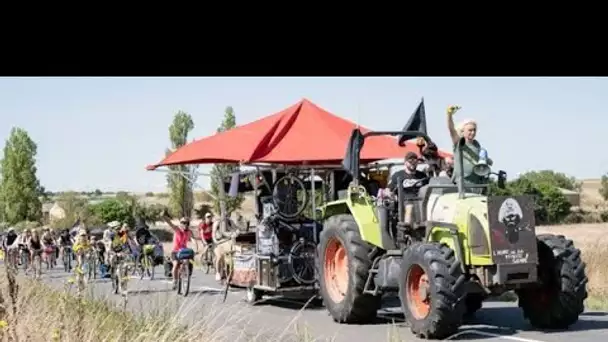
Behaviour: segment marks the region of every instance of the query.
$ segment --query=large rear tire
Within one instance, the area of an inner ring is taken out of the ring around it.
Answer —
[[[342,214],[331,217],[325,222],[323,230],[320,235],[320,242],[318,246],[318,268],[319,272],[320,292],[326,307],[335,321],[341,323],[367,323],[376,319],[381,297],[364,293],[365,286],[372,263],[369,256],[372,247],[362,240],[356,223],[352,215]]]
[[[404,253],[401,268],[400,288],[399,292],[406,321],[409,322],[412,333],[421,338],[434,339],[441,339],[446,338],[456,333],[461,323],[466,309],[465,300],[466,295],[465,286],[465,277],[462,272],[460,263],[455,257],[454,251],[447,246],[435,243],[418,243],[407,248]]]
[[[537,236],[539,263],[538,269],[539,285],[516,291],[519,298],[519,307],[523,310],[524,317],[528,319],[531,325],[540,329],[565,329],[579,320],[579,316],[584,310],[584,301],[587,297],[586,285],[588,281],[585,272],[585,264],[581,259],[581,253],[579,249],[575,248],[573,242],[561,235],[544,234]]]

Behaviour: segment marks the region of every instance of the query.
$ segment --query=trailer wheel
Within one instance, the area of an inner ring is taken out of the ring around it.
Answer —
[[[528,319],[532,326],[542,329],[564,329],[578,321],[579,316],[584,310],[584,301],[587,297],[586,284],[588,280],[585,273],[585,264],[581,259],[581,253],[579,249],[575,248],[573,242],[561,235],[545,234],[537,236],[539,262],[538,271],[539,284],[516,292],[519,298],[519,306],[522,310],[524,317]]]
[[[343,214],[330,217],[325,223],[318,247],[318,261],[320,292],[324,303],[334,320],[340,323],[366,323],[374,320],[377,316],[377,312],[380,307],[380,297],[364,293],[365,286],[372,264],[369,255],[371,247],[361,239],[358,227],[352,215]]]
[[[404,253],[401,268],[400,287],[399,292],[406,321],[409,322],[412,333],[421,338],[436,339],[446,338],[456,333],[461,323],[466,308],[465,303],[465,278],[460,267],[460,262],[455,258],[454,251],[447,246],[434,243],[418,243],[407,248]]]

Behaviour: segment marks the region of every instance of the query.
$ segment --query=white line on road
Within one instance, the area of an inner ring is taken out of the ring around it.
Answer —
[[[544,341],[519,337],[512,336],[508,336],[497,334],[481,331],[470,329],[472,330],[464,330],[445,339],[447,340],[451,340],[460,336],[465,335],[478,335],[503,339],[507,340],[523,342],[544,342]]]

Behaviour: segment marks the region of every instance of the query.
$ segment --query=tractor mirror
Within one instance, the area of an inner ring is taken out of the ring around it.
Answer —
[[[499,188],[504,189],[506,185],[505,182],[506,184],[507,175],[505,171],[501,170],[498,173],[498,177],[497,184]]]

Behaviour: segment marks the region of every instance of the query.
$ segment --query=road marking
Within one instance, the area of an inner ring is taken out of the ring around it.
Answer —
[[[538,340],[519,337],[502,335],[471,329],[469,330],[465,330],[455,334],[445,339],[447,340],[451,340],[460,336],[464,335],[475,334],[487,337],[491,337],[520,342],[546,342],[544,341]]]

